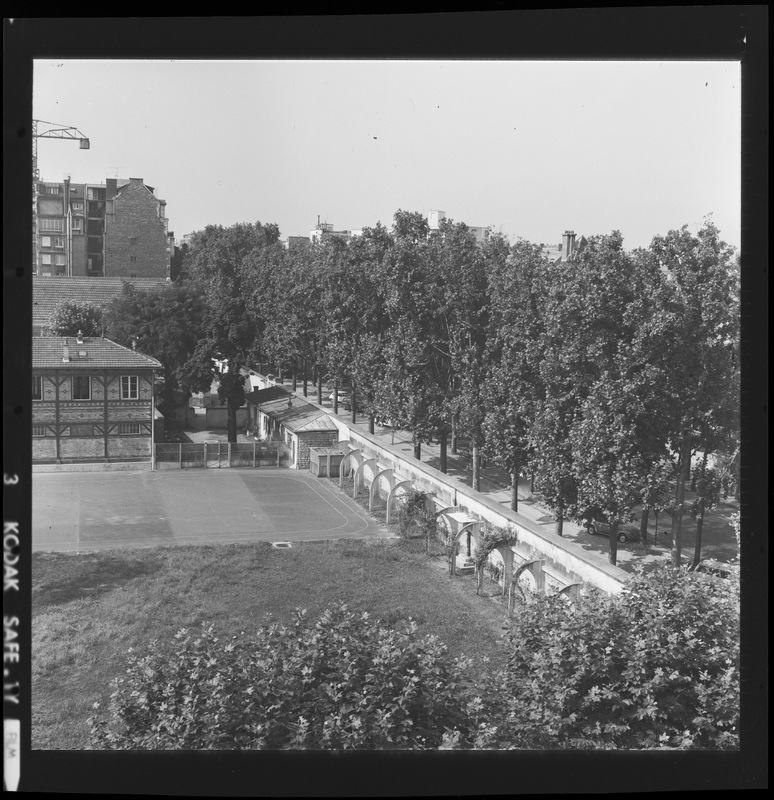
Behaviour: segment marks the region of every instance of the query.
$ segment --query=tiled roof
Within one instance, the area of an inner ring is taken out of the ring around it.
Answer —
[[[262,390],[254,391],[246,395],[247,400],[260,408],[260,410],[279,422],[293,432],[320,430],[337,430],[337,427],[327,412],[286,391],[280,387],[275,386]],[[292,405],[288,407],[288,400],[292,396]]]
[[[287,403],[288,392],[284,388],[277,386],[271,386],[265,389],[255,390],[245,394],[245,399],[254,405],[259,405],[282,398]]]
[[[131,283],[135,288],[145,290],[165,284],[165,278],[87,277],[51,277],[33,275],[33,334],[39,334],[41,328],[47,326],[49,317],[59,303],[66,301],[91,302],[101,306],[106,306],[116,297],[121,295],[124,283]]]
[[[143,369],[162,369],[161,363],[157,360],[101,337],[84,337],[80,345],[74,337],[32,337],[32,368],[50,368],[78,370],[112,368]],[[70,361],[63,361],[66,346]]]

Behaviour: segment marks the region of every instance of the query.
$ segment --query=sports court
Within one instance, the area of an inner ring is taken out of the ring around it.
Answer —
[[[32,510],[33,550],[72,551],[182,544],[216,544],[257,541],[294,541],[335,538],[388,537],[388,532],[365,514],[358,504],[326,480],[321,480],[308,473],[277,469],[198,470],[34,473]]]

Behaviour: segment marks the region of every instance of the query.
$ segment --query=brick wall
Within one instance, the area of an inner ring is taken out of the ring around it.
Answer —
[[[338,441],[339,437],[338,431],[308,431],[298,433],[298,442],[297,469],[309,469],[310,461],[310,447],[331,447]]]
[[[105,246],[105,276],[167,277],[169,273],[169,261],[170,255],[167,251],[168,241],[166,221],[160,217],[161,202],[152,195],[140,179],[130,179],[129,183],[113,201],[106,217]]]
[[[57,440],[59,445],[59,458],[62,462],[83,460],[102,461],[106,458],[105,425],[108,424],[107,459],[151,458],[152,384],[148,375],[130,369],[109,371],[107,375],[107,403],[105,403],[105,375],[101,370],[93,373],[91,383],[91,401],[75,401],[71,399],[71,374],[36,371],[42,378],[42,400],[32,403],[33,430],[37,432],[41,426],[45,426],[45,436],[32,436],[32,463],[49,462],[57,459]],[[138,375],[139,400],[120,400],[120,375]],[[135,422],[140,424],[140,434],[119,435],[115,426],[121,422]],[[57,399],[57,377],[59,383]]]

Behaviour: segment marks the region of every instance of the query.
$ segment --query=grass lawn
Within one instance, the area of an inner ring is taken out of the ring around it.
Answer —
[[[337,602],[346,602],[352,610],[365,610],[389,623],[412,615],[423,633],[435,633],[454,655],[501,657],[498,641],[507,620],[503,604],[475,595],[475,577],[450,578],[441,559],[417,551],[421,543],[381,540],[349,541],[294,544],[289,550],[276,550],[267,543],[138,549],[97,553],[33,554],[33,716],[32,745],[34,749],[81,749],[88,746],[88,719],[95,701],[107,702],[110,680],[124,670],[126,652],[130,647],[143,651],[157,639],[163,647],[180,628],[212,622],[225,641],[236,632],[253,630],[269,619],[288,621],[293,608],[307,608],[313,617]]]

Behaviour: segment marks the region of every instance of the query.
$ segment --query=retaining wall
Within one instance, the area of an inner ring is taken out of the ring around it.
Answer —
[[[405,454],[396,448],[378,441],[365,432],[349,428],[344,421],[332,416],[339,429],[341,440],[348,440],[351,448],[360,450],[362,455],[354,456],[353,469],[367,460],[376,458],[379,470],[393,468],[395,482],[410,480],[413,487],[433,496],[436,509],[458,507],[463,514],[494,526],[515,530],[518,540],[513,552],[543,559],[548,571],[559,573],[567,586],[576,583],[588,584],[611,594],[619,593],[629,580],[628,574],[619,568],[600,559],[591,560],[582,548],[557,536],[549,536],[527,517],[508,508],[437,470]],[[362,471],[362,475],[367,488],[377,470],[370,468]]]

